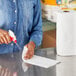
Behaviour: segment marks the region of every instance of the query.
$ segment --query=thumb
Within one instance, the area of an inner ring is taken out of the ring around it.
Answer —
[[[27,44],[24,46],[28,48],[28,44]]]

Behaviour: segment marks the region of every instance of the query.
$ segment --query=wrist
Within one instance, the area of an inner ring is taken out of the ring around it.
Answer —
[[[36,45],[33,41],[32,41],[30,41],[29,44],[31,44],[35,49]]]

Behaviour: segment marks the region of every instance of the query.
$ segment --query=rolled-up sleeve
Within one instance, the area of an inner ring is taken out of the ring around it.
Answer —
[[[35,6],[34,9],[34,18],[33,23],[32,32],[30,37],[30,41],[33,41],[36,45],[37,48],[41,43],[42,41],[42,33],[43,35],[42,30],[42,21],[41,8],[41,4],[40,0],[35,0],[37,1]]]

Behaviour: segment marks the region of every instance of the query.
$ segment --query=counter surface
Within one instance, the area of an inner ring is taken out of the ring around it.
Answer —
[[[66,57],[57,56],[56,53],[55,48],[48,48],[46,49],[39,49],[35,51],[35,54],[41,56],[57,60],[61,62],[62,63],[55,65],[57,66],[53,66],[47,69],[32,65],[28,64],[26,64],[22,61],[21,57],[21,53],[15,52],[17,53],[9,54],[0,55],[0,76],[76,76],[76,56],[72,56]]]

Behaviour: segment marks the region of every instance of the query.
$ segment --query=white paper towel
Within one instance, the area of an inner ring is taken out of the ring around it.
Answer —
[[[57,15],[57,33],[56,37],[57,35],[57,41],[56,39],[57,43],[56,41],[57,45],[56,43],[57,47],[57,54],[60,55],[65,56],[72,55],[76,55],[76,12],[72,11],[68,12],[58,12]]]
[[[38,66],[45,68],[48,68],[53,66],[57,64],[58,63],[60,62],[52,59],[50,59],[43,57],[35,55],[30,59],[26,60],[24,59],[24,55],[25,56],[28,49],[29,48],[25,47],[24,48],[22,55],[22,60],[26,63],[27,63]]]
[[[76,57],[74,56],[69,57],[65,57],[57,56],[56,59],[62,63],[56,66],[56,76],[76,76]]]

